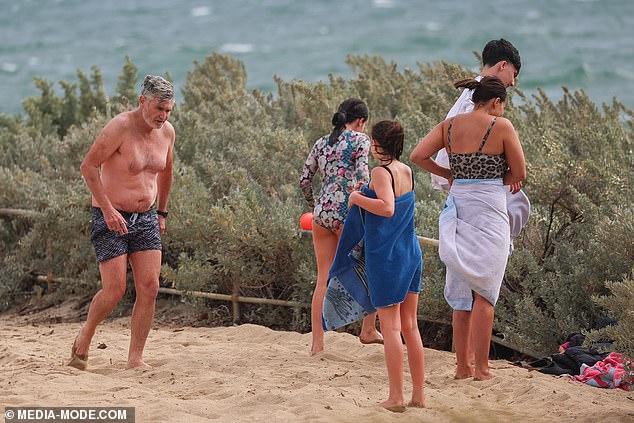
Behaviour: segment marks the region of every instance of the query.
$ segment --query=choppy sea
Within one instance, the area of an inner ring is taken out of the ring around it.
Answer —
[[[416,63],[445,59],[477,70],[479,66],[472,51],[480,51],[487,40],[503,37],[513,42],[521,53],[523,64],[518,85],[529,94],[541,86],[554,100],[561,97],[561,86],[585,90],[595,102],[609,101],[615,96],[630,107],[634,107],[634,0],[328,0],[182,0],[178,1],[158,0],[0,0],[0,113],[18,113],[24,98],[39,94],[32,81],[36,75],[53,82],[61,80],[74,81],[77,68],[89,74],[91,65],[97,65],[103,72],[107,93],[113,93],[127,54],[138,67],[140,75],[169,71],[178,87],[182,85],[195,60],[202,62],[213,50],[232,55],[246,63],[249,88],[274,90],[273,76],[278,75],[285,79],[322,80],[330,73],[347,76],[352,73],[345,63],[347,53],[380,55],[403,66],[416,67]]]

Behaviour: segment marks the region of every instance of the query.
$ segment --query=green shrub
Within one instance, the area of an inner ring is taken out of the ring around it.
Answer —
[[[615,350],[622,353],[631,360],[634,359],[634,280],[631,278],[625,278],[620,281],[607,281],[605,286],[609,289],[610,295],[598,296],[592,298],[616,323],[590,332],[588,338],[588,342],[593,342],[603,340],[613,341],[613,346]]]

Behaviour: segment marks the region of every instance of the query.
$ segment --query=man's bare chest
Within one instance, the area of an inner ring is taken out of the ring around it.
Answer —
[[[165,169],[167,160],[168,146],[168,141],[159,137],[155,137],[148,139],[130,138],[124,140],[119,149],[119,158],[118,156],[119,165],[126,168],[126,170],[132,174],[137,174],[143,172],[158,173]]]

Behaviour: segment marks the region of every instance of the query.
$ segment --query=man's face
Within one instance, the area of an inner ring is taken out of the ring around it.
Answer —
[[[499,69],[495,76],[499,78],[506,87],[511,87],[515,85],[515,80],[518,75],[518,71],[512,63],[506,61],[502,61],[500,65]]]
[[[141,104],[143,108],[143,114],[144,118],[149,125],[156,129],[160,129],[168,119],[174,107],[175,103],[174,99],[161,101],[155,98],[141,96]]]

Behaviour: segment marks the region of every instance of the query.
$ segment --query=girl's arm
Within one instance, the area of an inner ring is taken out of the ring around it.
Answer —
[[[410,156],[410,161],[411,161],[423,169],[429,172],[440,176],[448,180],[452,177],[450,169],[439,165],[431,158],[435,153],[444,148],[444,141],[443,126],[444,122],[441,122],[428,133],[419,143],[412,152]]]
[[[317,143],[315,143],[308,156],[305,163],[300,179],[300,188],[305,199],[310,207],[312,208],[314,207],[313,184],[313,179],[318,167],[317,162]]]
[[[394,213],[394,194],[392,190],[391,178],[387,170],[380,167],[375,167],[371,173],[371,179],[373,187],[377,195],[376,199],[364,196],[360,191],[354,191],[350,196],[348,203],[349,207],[355,204],[373,214],[385,217],[392,217]]]

